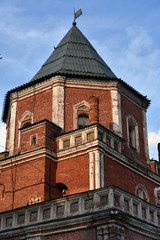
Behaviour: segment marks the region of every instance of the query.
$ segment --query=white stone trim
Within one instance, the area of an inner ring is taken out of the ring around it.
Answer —
[[[89,152],[89,185],[90,185],[89,189],[92,190],[94,189],[94,159],[95,155],[94,152]]]
[[[160,187],[154,189],[154,193],[156,204],[160,204]]]
[[[56,124],[56,125],[62,127],[60,128],[64,129],[64,79],[57,79],[58,82],[58,80],[61,81],[57,84],[53,85],[53,91],[52,108],[52,122]],[[62,82],[63,80],[63,84]]]
[[[150,162],[149,157],[149,153],[148,140],[147,127],[146,114],[146,113],[143,109],[143,114],[144,128],[144,134],[145,148],[146,155],[148,162]]]
[[[122,125],[121,108],[121,97],[117,89],[112,89],[111,92],[112,109],[113,126],[113,131],[118,135],[121,137],[122,137]]]
[[[85,110],[86,111],[88,112],[88,110],[89,109],[90,109],[90,104],[86,101],[84,100],[78,103],[73,106],[73,117],[74,129],[77,129],[78,128],[77,123],[77,116],[78,118],[77,114],[78,108],[83,107],[81,106],[86,106],[88,108],[88,109]]]
[[[145,185],[139,184],[138,184],[135,189],[135,195],[141,198],[142,200],[143,198],[143,192],[145,194],[146,200],[148,203],[150,200],[149,195],[147,189],[143,186]],[[138,195],[138,189],[140,189],[141,190],[140,195]]]
[[[22,114],[22,115],[20,119],[18,121],[18,128],[19,130],[22,126],[22,122],[25,120],[31,120],[31,124],[33,124],[33,113],[27,110]],[[20,129],[19,131],[18,129],[18,149],[20,147],[21,133]],[[25,117],[29,116],[28,117],[28,118]]]
[[[101,157],[100,162],[100,169],[101,175],[100,176],[101,180],[100,187],[104,187],[104,153],[101,152],[100,155],[100,159]]]
[[[16,126],[16,121],[17,105],[17,101],[13,102],[12,101],[11,107],[11,111],[10,122],[10,126],[9,141],[9,156],[12,156],[14,153],[15,136]]]
[[[102,187],[100,186],[101,180],[100,182],[101,179],[100,172],[101,174],[100,169],[100,153],[101,152],[97,151],[95,153],[95,187],[96,189]]]
[[[135,147],[138,153],[140,152],[139,139],[139,134],[138,125],[136,120],[134,116],[132,115],[128,115],[126,120],[127,130],[128,147],[130,147],[129,142],[129,120],[130,118],[135,128]]]
[[[104,187],[104,154],[98,150],[90,152],[89,153],[89,172],[90,186],[90,190],[96,189],[99,188]]]

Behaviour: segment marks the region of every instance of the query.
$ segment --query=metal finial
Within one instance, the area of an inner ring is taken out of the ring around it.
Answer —
[[[74,10],[74,18],[73,25],[77,25],[76,24],[75,20],[81,15],[82,15],[82,10],[80,8],[76,13],[75,11],[75,7]]]

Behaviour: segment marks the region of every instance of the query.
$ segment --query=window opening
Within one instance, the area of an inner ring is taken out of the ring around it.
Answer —
[[[106,141],[107,146],[110,146],[110,140],[107,136]]]
[[[87,134],[87,140],[90,141],[94,140],[94,132],[91,132]]]
[[[78,211],[78,202],[75,202],[71,204],[70,207],[70,211],[73,213]]]
[[[36,137],[34,137],[36,136],[32,137],[31,144],[31,146],[35,146],[36,144]]]
[[[108,196],[107,195],[105,196],[101,196],[100,199],[100,205],[103,206],[108,205]]]
[[[86,210],[91,209],[92,209],[93,205],[93,200],[92,199],[88,199],[86,200],[85,201],[85,208]]]
[[[61,183],[58,183],[56,184],[58,188],[62,194],[65,194],[68,189],[68,188],[65,184]]]
[[[146,209],[142,207],[142,218],[146,218]]]
[[[64,140],[64,148],[70,147],[70,139],[66,139],[68,140]]]
[[[124,202],[124,209],[125,211],[129,211],[129,201],[125,199]]]
[[[22,127],[27,127],[31,125],[31,122],[25,122]]]
[[[150,212],[150,221],[153,222],[154,222],[154,214],[151,210]]]
[[[18,224],[23,224],[25,221],[25,215],[24,214],[20,214],[19,216],[18,214]]]
[[[133,204],[133,214],[136,215],[138,214],[138,208],[137,204]]]
[[[43,219],[47,219],[50,218],[50,208],[46,208],[48,209],[44,209],[43,212]]]
[[[13,220],[12,217],[8,217],[7,219],[6,217],[6,227],[12,227]]]
[[[129,143],[130,147],[135,149],[136,148],[136,144],[135,139],[136,141],[135,136],[135,127],[134,127],[130,125],[129,126]]]
[[[77,136],[75,139],[75,144],[77,145],[82,143],[82,137],[81,136]]]
[[[57,206],[57,216],[63,216],[64,214],[64,205],[60,206]]]
[[[103,141],[103,133],[102,132],[98,132],[98,139],[101,141]]]
[[[118,143],[116,142],[114,142],[114,150],[118,151]]]
[[[36,210],[35,212],[31,212],[30,215],[30,222],[34,222],[37,221],[37,216],[38,214]]]
[[[120,205],[120,201],[118,200],[120,200],[118,195],[115,195],[114,198],[114,206],[117,207]]]
[[[135,192],[138,197],[144,200],[149,202],[149,197],[148,193],[146,189],[142,184],[138,184],[136,187],[136,191]]]
[[[89,116],[86,114],[80,114],[78,117],[78,128],[82,128],[88,126],[89,126]]]

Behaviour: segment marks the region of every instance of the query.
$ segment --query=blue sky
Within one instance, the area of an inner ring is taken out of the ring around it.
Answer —
[[[72,25],[73,19],[73,8],[77,9],[82,8],[83,14],[77,20],[77,26],[92,44],[100,55],[111,68],[115,74],[151,100],[151,105],[147,112],[150,158],[158,159],[157,152],[157,144],[160,140],[160,79],[160,0],[154,0],[93,0],[88,1],[84,0],[72,0],[68,1],[62,0],[0,0],[0,14],[1,18],[0,25],[0,52],[3,58],[0,62],[0,118],[2,113],[5,94],[9,90],[30,81],[45,61],[62,38]],[[5,125],[0,121],[0,151],[4,151],[5,139]]]

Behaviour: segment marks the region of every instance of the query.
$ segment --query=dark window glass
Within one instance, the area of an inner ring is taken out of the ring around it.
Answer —
[[[64,206],[57,206],[57,216],[63,216],[64,214]]]
[[[31,212],[30,215],[30,222],[34,222],[37,221],[37,216],[38,214],[36,210],[35,212]]]
[[[144,208],[142,208],[142,218],[146,218],[146,209]]]
[[[109,147],[110,145],[110,139],[108,138],[106,138],[106,143]]]
[[[103,133],[99,132],[98,133],[98,139],[102,141],[103,141]]]
[[[133,214],[136,215],[137,215],[138,211],[138,209],[137,204],[133,204]]]
[[[25,215],[24,214],[20,214],[19,216],[18,214],[18,224],[23,224],[25,220]]]
[[[94,140],[94,133],[92,132],[87,134],[88,141],[90,141]]]
[[[116,142],[114,142],[114,150],[118,151],[118,143]]]
[[[31,146],[35,146],[36,144],[36,137],[34,137],[36,136],[32,137],[31,144]]]
[[[13,218],[11,217],[7,218],[6,219],[6,227],[12,227]]]
[[[82,138],[83,137],[79,136],[75,138],[75,141],[76,145],[83,143],[82,142]]]
[[[25,122],[22,127],[27,127],[31,125],[31,123],[29,122]]]
[[[69,140],[64,140],[64,148],[69,147],[70,147],[70,140],[68,139]]]
[[[78,128],[82,128],[88,126],[89,126],[89,116],[86,114],[80,114],[78,117]]]
[[[77,212],[78,210],[78,202],[74,202],[76,203],[72,203],[71,206],[71,212]]]
[[[114,206],[117,207],[119,206],[119,196],[115,195],[114,198]]]
[[[130,147],[135,149],[136,147],[136,143],[135,140],[136,142],[135,135],[135,127],[134,127],[130,125],[129,126],[129,145]]]
[[[44,209],[43,212],[43,218],[46,219],[50,218],[50,208],[48,209]]]
[[[93,206],[93,200],[91,199],[89,199],[85,201],[85,209],[87,210],[92,208]]]
[[[129,201],[128,200],[124,200],[124,209],[125,211],[129,211]]]
[[[153,222],[154,222],[154,215],[152,211],[150,211],[150,221]]]
[[[101,196],[100,199],[100,205],[103,206],[107,205],[108,203],[108,196]]]

